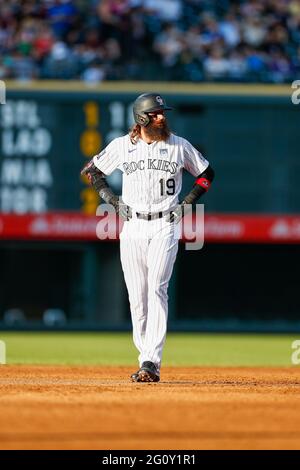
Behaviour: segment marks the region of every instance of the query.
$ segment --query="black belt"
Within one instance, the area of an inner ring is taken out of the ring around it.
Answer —
[[[136,217],[140,219],[148,220],[148,221],[156,219],[164,217],[163,216],[163,212],[151,213],[140,213],[136,212]]]

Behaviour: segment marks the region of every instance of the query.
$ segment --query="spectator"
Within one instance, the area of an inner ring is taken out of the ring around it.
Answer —
[[[183,49],[183,37],[181,31],[177,27],[172,24],[166,24],[161,34],[160,33],[154,42],[154,50],[160,55],[161,59],[162,65],[166,67],[170,67],[174,65]]]
[[[257,17],[247,17],[242,25],[243,36],[243,40],[249,45],[255,47],[260,47],[263,42],[265,38],[266,34],[266,27],[263,22],[261,18],[257,16]]]
[[[49,0],[47,10],[46,17],[50,24],[56,37],[63,39],[74,23],[76,19],[77,9],[74,4],[73,0]]]
[[[220,26],[219,29],[222,36],[226,45],[230,48],[234,48],[240,43],[241,39],[240,26],[236,17],[232,14],[229,14],[225,16],[224,20],[220,22]]]
[[[219,47],[213,47],[209,55],[204,61],[204,71],[207,78],[214,80],[219,79],[226,78],[229,72],[229,60],[224,57],[224,51]]]
[[[247,68],[249,75],[249,79],[252,80],[261,81],[263,78],[266,70],[267,64],[267,55],[261,51],[257,51],[252,48],[246,48],[245,53]]]
[[[54,38],[51,30],[47,23],[41,22],[38,28],[37,34],[33,40],[33,51],[35,59],[39,62],[50,53],[54,42]]]
[[[154,16],[158,18],[162,22],[174,23],[179,21],[181,17],[182,13],[182,7],[183,2],[179,0],[144,0],[143,5],[146,13]]]
[[[247,60],[243,54],[237,50],[233,50],[230,54],[228,64],[228,77],[233,80],[236,81],[244,81],[248,70]]]
[[[95,61],[89,65],[84,71],[81,76],[82,80],[88,84],[92,84],[91,85],[100,83],[105,77],[105,71],[103,66],[100,62],[96,61]]]
[[[283,82],[287,79],[291,79],[292,69],[291,63],[284,53],[279,50],[272,51],[270,56],[268,65],[268,69],[271,73],[270,74],[270,81],[277,83]]]
[[[160,70],[159,79],[200,81],[204,80],[263,81],[277,83],[288,82],[294,73],[300,70],[299,50],[300,46],[300,0],[181,0],[21,0],[0,0],[0,47],[1,57],[0,74],[2,79],[9,78],[25,79],[46,78],[80,79],[90,82],[100,81],[105,78],[118,80],[129,79],[156,79]]]

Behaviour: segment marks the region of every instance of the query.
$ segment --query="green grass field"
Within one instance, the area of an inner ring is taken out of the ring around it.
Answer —
[[[0,332],[0,339],[6,343],[6,364],[46,364],[77,365],[131,365],[137,363],[137,352],[133,345],[131,335],[127,333],[39,333]],[[292,342],[300,337],[295,335],[207,334],[168,333],[163,359],[164,365],[175,366],[291,366]]]

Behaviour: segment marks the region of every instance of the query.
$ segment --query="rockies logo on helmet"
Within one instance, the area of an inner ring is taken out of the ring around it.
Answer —
[[[146,127],[150,123],[150,119],[147,113],[163,110],[170,110],[173,108],[168,107],[161,96],[153,93],[146,93],[139,96],[135,101],[133,105],[133,111],[134,119],[136,123],[142,125],[140,126]]]

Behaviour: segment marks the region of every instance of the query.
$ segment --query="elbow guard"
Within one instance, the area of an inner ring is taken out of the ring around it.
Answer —
[[[113,192],[109,186],[107,182],[104,174],[97,168],[92,160],[87,163],[83,169],[82,168],[81,174],[87,176],[91,184],[99,194],[102,199],[108,204],[116,205],[118,200],[117,196]]]
[[[82,175],[86,175],[88,178],[91,185],[99,192],[103,187],[107,187],[107,182],[106,184],[105,176],[95,165],[93,161],[94,160],[90,160],[84,167],[81,172]]]

